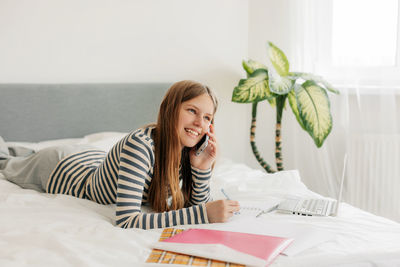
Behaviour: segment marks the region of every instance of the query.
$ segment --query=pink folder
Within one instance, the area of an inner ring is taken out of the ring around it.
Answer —
[[[203,229],[190,229],[165,240],[163,242],[194,244],[221,244],[230,248],[259,258],[265,260],[268,264],[272,262],[275,257],[279,255],[294,239],[287,238],[263,235],[244,233],[226,231]]]

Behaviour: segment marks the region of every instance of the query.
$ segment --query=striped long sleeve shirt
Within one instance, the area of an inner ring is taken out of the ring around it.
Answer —
[[[142,205],[148,204],[148,194],[153,175],[154,157],[154,144],[151,134],[153,127],[149,126],[132,132],[116,143],[108,153],[97,150],[87,150],[67,156],[60,161],[50,175],[46,189],[48,193],[72,195],[80,198],[89,199],[101,204],[116,204],[116,225],[123,228],[140,228],[144,229],[161,228],[187,224],[197,224],[208,223],[205,203],[210,200],[210,185],[211,169],[202,170],[192,167],[192,192],[190,201],[191,207],[160,213],[142,212]]]

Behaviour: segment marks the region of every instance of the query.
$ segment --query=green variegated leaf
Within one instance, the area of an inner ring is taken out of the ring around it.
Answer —
[[[289,93],[290,89],[291,91],[293,87],[295,81],[287,77],[284,77],[277,74],[270,74],[269,77],[269,85],[271,92],[281,95],[285,95],[285,94]]]
[[[268,99],[273,97],[269,89],[268,82],[268,74],[267,70],[263,69],[258,69],[251,74],[249,78],[240,80],[238,85],[234,88],[232,96],[232,101],[240,103],[247,103],[258,102],[263,100]]]
[[[292,90],[291,90],[288,95],[288,98],[290,106],[298,122],[302,128],[306,131],[307,131],[299,114],[298,106],[296,98],[296,89]]]
[[[330,111],[330,103],[325,89],[320,86],[312,81],[306,81],[301,86],[297,88],[296,94],[296,98],[298,107],[299,115],[305,127],[307,132],[311,135],[317,147],[321,147],[324,141],[329,134],[332,128],[332,117]]]
[[[271,62],[278,74],[282,76],[287,76],[289,71],[289,63],[284,53],[277,47],[272,43],[268,41],[268,55]]]
[[[267,71],[267,67],[261,63],[258,62],[250,59],[247,61],[243,60],[242,63],[243,68],[244,68],[248,75],[251,75],[255,70],[260,69],[266,69]]]
[[[322,87],[333,93],[338,94],[339,94],[339,91],[333,88],[334,87],[320,76],[309,73],[297,72],[292,72],[294,73],[290,73],[289,75],[296,78],[301,78],[304,80],[311,80],[318,84],[322,85]]]
[[[323,87],[324,87],[329,91],[336,94],[340,94],[340,92],[338,90],[334,89],[332,85],[325,80],[321,78],[322,79],[316,82],[323,85]]]

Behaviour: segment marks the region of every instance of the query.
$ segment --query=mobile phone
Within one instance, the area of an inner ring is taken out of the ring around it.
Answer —
[[[195,155],[198,156],[204,151],[208,144],[209,136],[206,134],[205,134],[200,141],[196,144],[195,148],[196,150]]]

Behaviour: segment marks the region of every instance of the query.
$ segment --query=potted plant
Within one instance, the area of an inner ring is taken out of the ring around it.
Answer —
[[[247,78],[239,81],[238,85],[234,88],[231,101],[239,103],[252,103],[252,121],[250,131],[250,143],[254,154],[257,160],[264,169],[270,173],[276,171],[261,156],[258,151],[255,141],[257,106],[259,102],[266,100],[276,109],[275,152],[276,166],[278,171],[283,170],[282,155],[281,129],[282,115],[287,99],[292,110],[300,126],[310,135],[317,147],[321,147],[332,128],[332,118],[330,110],[330,101],[327,93],[331,92],[336,94],[340,93],[321,77],[313,74],[300,72],[289,72],[289,62],[283,52],[276,46],[272,43],[268,41],[267,50],[269,59],[272,66],[269,68],[265,65],[250,59],[242,62],[243,67],[247,74]]]

